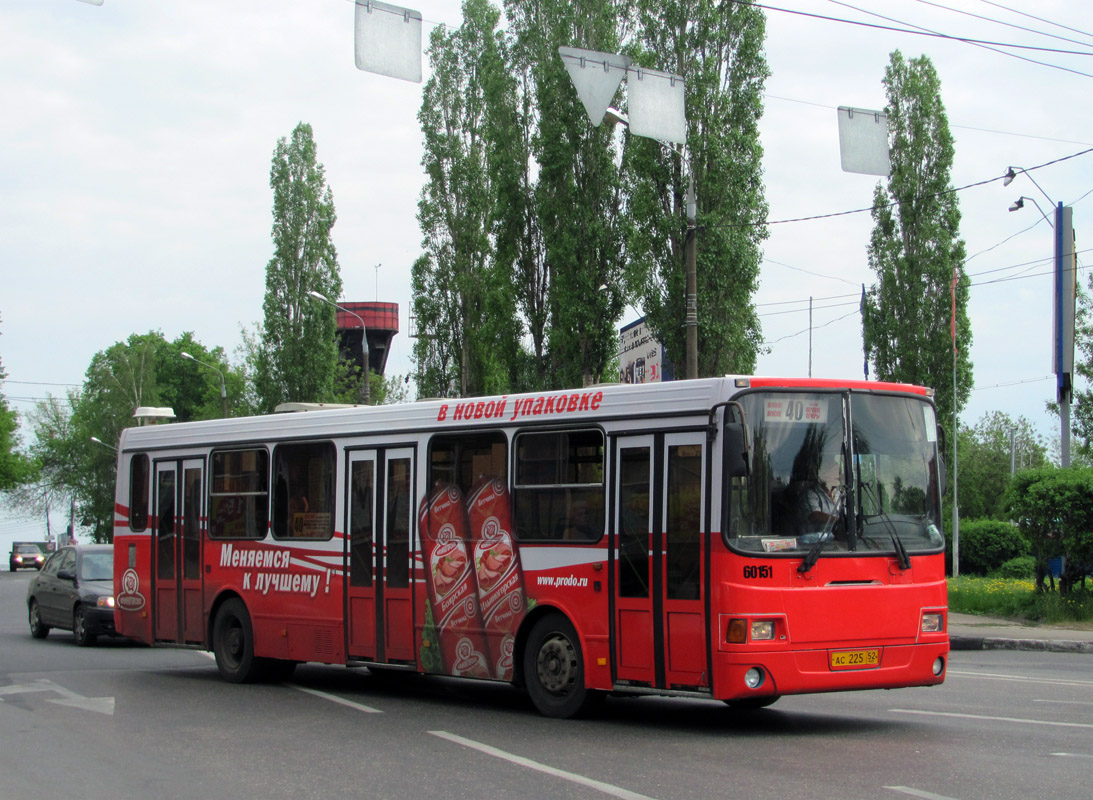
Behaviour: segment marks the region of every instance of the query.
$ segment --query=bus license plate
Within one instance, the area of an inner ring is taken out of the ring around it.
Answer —
[[[836,651],[830,652],[830,668],[834,670],[871,669],[879,666],[880,649],[868,649],[866,650]]]

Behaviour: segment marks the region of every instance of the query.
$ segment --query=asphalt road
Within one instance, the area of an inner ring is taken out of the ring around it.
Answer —
[[[196,651],[147,648],[104,638],[96,648],[76,648],[71,634],[54,630],[44,642],[30,639],[23,596],[31,573],[0,573],[0,798],[319,798],[631,798],[832,798],[1086,798],[1093,793],[1093,655],[1011,651],[953,652],[946,684],[940,687],[784,698],[769,710],[737,713],[718,703],[656,698],[610,699],[594,718],[577,721],[548,720],[537,715],[523,695],[507,686],[436,678],[386,678],[338,667],[304,666],[289,684],[235,686],[220,681],[210,656]]]

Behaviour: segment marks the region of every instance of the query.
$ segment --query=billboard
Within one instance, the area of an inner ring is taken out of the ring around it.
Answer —
[[[655,340],[647,324],[644,316],[620,329],[619,344],[620,383],[648,383],[674,380],[674,368],[666,355],[662,344]]]

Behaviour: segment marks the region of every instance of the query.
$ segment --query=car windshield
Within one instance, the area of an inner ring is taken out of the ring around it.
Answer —
[[[81,561],[80,572],[80,579],[93,581],[102,580],[112,580],[113,572],[113,557],[111,552],[99,552],[95,553],[85,553]]]
[[[17,554],[26,555],[36,555],[40,554],[40,550],[34,545],[19,545],[16,549]]]
[[[933,407],[923,399],[902,396],[839,392],[761,392],[742,397],[750,434],[750,475],[730,482],[728,544],[739,551],[759,553],[825,554],[851,551],[880,553],[936,551],[941,546],[936,423]]]

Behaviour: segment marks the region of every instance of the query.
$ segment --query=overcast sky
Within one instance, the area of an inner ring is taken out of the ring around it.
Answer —
[[[339,217],[334,233],[347,301],[397,301],[402,332],[394,339],[387,372],[410,373],[410,266],[421,250],[415,205],[423,182],[418,122],[422,85],[357,71],[353,55],[353,3],[348,0],[106,0],[101,8],[74,0],[0,0],[0,359],[9,377],[1,390],[21,413],[37,400],[80,384],[92,355],[133,333],[159,329],[169,340],[190,329],[206,347],[238,348],[241,328],[260,322],[265,267],[272,253],[269,170],[274,144],[300,121],[311,123]],[[957,146],[951,183],[958,187],[1000,177],[1010,165],[1029,169],[1093,148],[1093,57],[1031,50],[1012,58],[977,45],[769,10],[766,52],[771,70],[761,134],[771,225],[756,300],[769,350],[757,362],[760,374],[799,376],[809,373],[808,297],[813,296],[812,375],[859,378],[863,373],[858,302],[862,283],[872,283],[865,252],[873,221],[867,212],[787,223],[783,221],[868,208],[877,178],[841,171],[836,107],[884,108],[882,80],[891,50],[932,58]],[[961,419],[970,425],[995,408],[1027,417],[1049,437],[1059,435],[1043,404],[1055,396],[1050,354],[1052,233],[1035,205],[1008,213],[1015,198],[1027,194],[1050,216],[1052,201],[1073,204],[1079,253],[1090,239],[1092,152],[1031,172],[1004,188],[1000,180],[960,192],[961,232],[967,246],[975,389]],[[1083,0],[1042,0],[1032,6],[1013,0],[859,0],[855,3],[780,0],[779,7],[895,28],[917,26],[963,38],[1093,52],[1093,23]],[[460,4],[451,0],[408,3],[423,14],[425,41],[434,24],[459,25]],[[1052,34],[1058,39],[995,24],[969,13]],[[1005,6],[1034,14],[1045,22],[1010,12]]]

